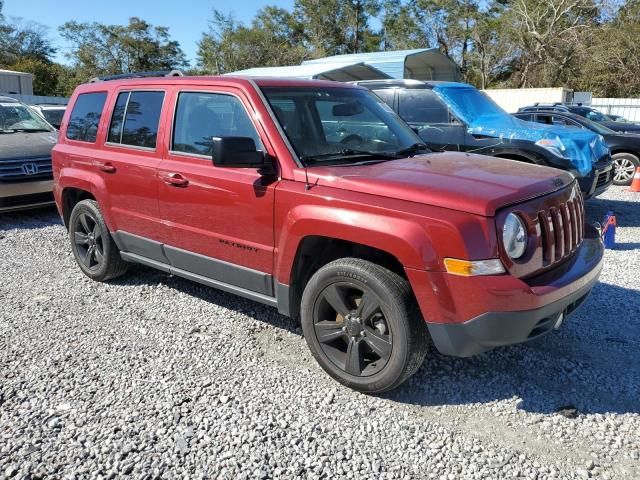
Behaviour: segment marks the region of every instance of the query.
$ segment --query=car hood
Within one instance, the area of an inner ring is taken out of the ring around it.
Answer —
[[[515,161],[479,155],[451,152],[443,152],[361,166],[337,166],[315,167],[308,170],[310,183],[429,205],[486,216],[493,216],[499,208],[520,202],[556,191],[573,182],[574,178],[571,174],[556,169]]]
[[[467,126],[470,134],[494,137],[503,140],[525,140],[535,142],[546,140],[561,145],[561,149],[556,153],[568,159],[572,165],[581,175],[586,176],[591,172],[594,164],[609,154],[608,146],[602,136],[591,131],[587,130],[542,124],[521,120],[510,115],[491,101],[481,103],[472,101],[468,89],[478,92],[471,87],[465,88],[443,86],[435,86],[433,90]]]
[[[16,132],[14,133],[0,134],[0,160],[11,159],[29,158],[45,156],[49,156],[53,147],[57,141],[58,132],[35,132],[31,133],[23,132]]]
[[[640,125],[632,123],[627,123],[610,121],[597,122],[611,129],[618,132],[627,132],[640,133]]]

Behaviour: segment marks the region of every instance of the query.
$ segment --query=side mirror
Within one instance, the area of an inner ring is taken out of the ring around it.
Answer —
[[[212,137],[212,158],[214,166],[232,168],[264,168],[270,165],[267,159],[265,152],[257,150],[254,139],[248,137]]]

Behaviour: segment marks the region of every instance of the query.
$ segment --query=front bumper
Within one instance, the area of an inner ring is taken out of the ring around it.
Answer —
[[[53,192],[53,180],[39,180],[41,181],[0,183],[0,213],[4,213],[14,211],[51,205],[54,203]]]
[[[524,281],[509,275],[478,277],[457,277],[444,273],[439,274],[443,278],[437,279],[432,271],[430,281],[435,294],[424,294],[422,289],[416,295],[435,346],[443,354],[461,357],[468,357],[497,347],[525,342],[549,333],[564,318],[578,307],[586,298],[597,281],[601,270],[604,250],[601,240],[593,229],[589,228],[586,237],[574,255],[561,265],[536,277]],[[435,315],[440,317],[438,321],[431,321]]]
[[[614,168],[611,161],[601,161],[596,164],[590,176],[584,177],[578,177],[577,179],[584,197],[586,199],[597,196],[605,191],[612,185],[614,177]]]

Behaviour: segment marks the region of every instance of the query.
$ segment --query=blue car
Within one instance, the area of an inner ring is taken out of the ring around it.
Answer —
[[[611,155],[603,137],[591,131],[531,123],[513,117],[480,91],[470,85],[462,83],[412,80],[372,80],[355,82],[369,89],[375,93],[417,131],[429,148],[435,151],[465,151],[549,166],[569,171],[577,178],[585,198],[595,196],[606,190],[613,183],[613,169]]]

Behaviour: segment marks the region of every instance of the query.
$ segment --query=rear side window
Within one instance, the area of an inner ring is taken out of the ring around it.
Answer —
[[[411,89],[402,91],[400,96],[399,111],[400,116],[408,123],[427,124],[448,124],[450,120],[448,109],[440,100],[435,93],[427,89]]]
[[[212,152],[212,137],[249,137],[254,139],[257,149],[263,149],[259,136],[242,103],[239,99],[231,95],[211,93],[187,92],[181,92],[178,98],[174,127],[172,150],[178,152],[190,153],[210,156]]]
[[[111,120],[107,142],[154,149],[156,147],[158,130],[161,112],[164,99],[164,92],[158,91],[135,91],[131,92],[121,92],[118,96]]]
[[[89,93],[79,95],[74,105],[66,131],[66,137],[71,140],[75,140],[95,143],[97,135],[98,127],[107,95],[104,91],[96,93]]]

